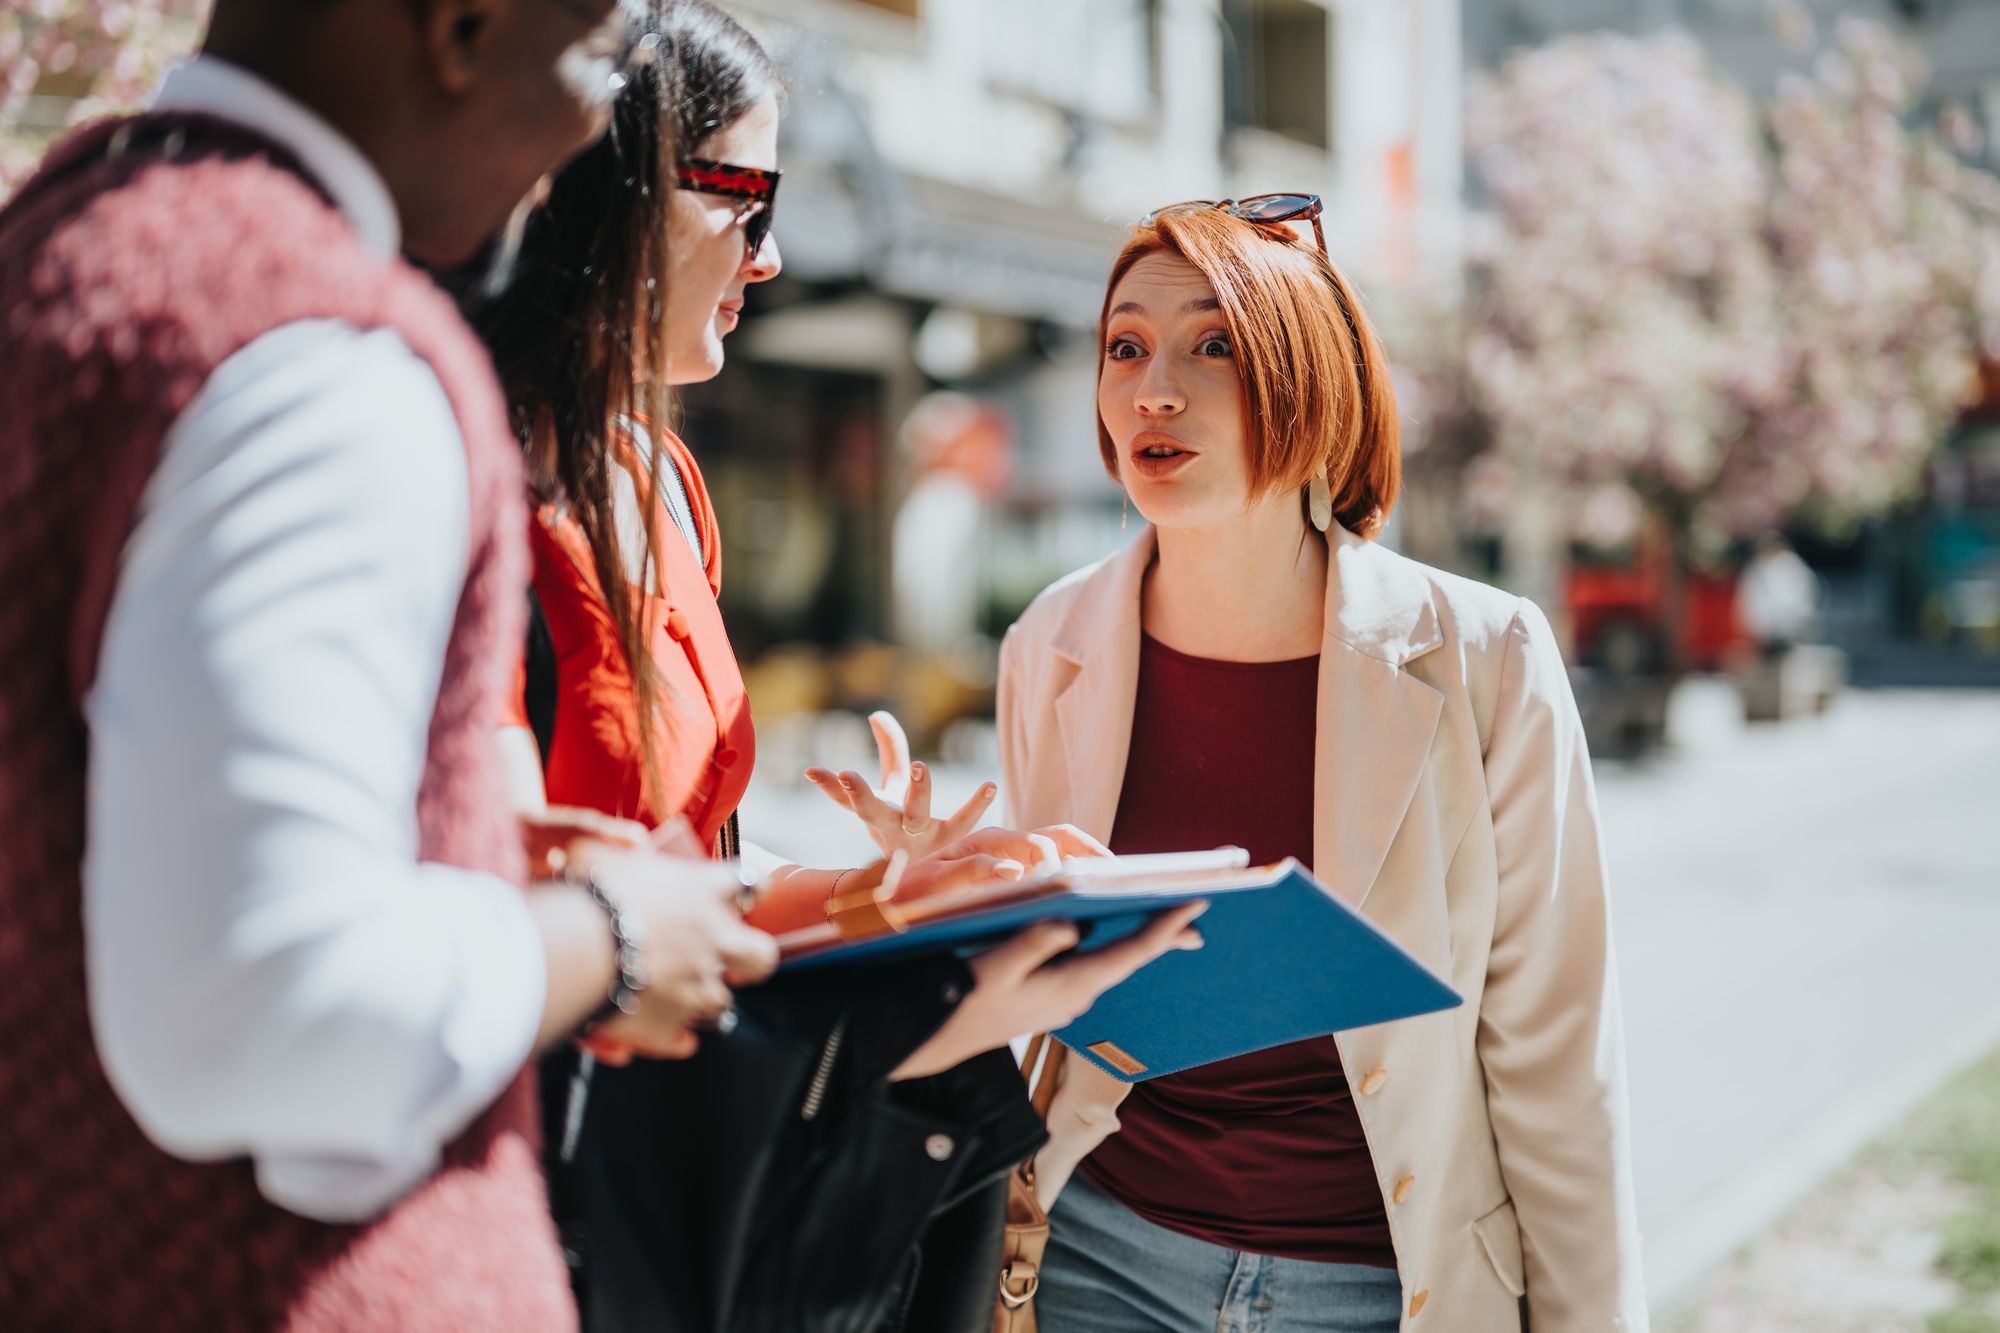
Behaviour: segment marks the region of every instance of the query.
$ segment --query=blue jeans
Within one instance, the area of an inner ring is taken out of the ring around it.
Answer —
[[[1313,1262],[1234,1251],[1155,1226],[1097,1190],[1080,1172],[1071,1177],[1051,1214],[1051,1230],[1035,1305],[1041,1333],[1394,1333],[1400,1325],[1401,1286],[1397,1271],[1365,1266]]]

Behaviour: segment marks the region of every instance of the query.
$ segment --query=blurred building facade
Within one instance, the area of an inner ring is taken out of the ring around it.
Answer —
[[[1291,190],[1321,194],[1333,255],[1368,288],[1451,294],[1459,272],[1462,228],[1461,47],[1459,0],[759,0],[726,0],[781,60],[791,94],[780,141],[784,179],[774,228],[786,262],[782,278],[755,288],[722,377],[685,394],[685,433],[715,492],[725,544],[724,604],[762,716],[901,701],[918,732],[933,731],[990,690],[992,640],[1042,586],[1128,540],[1117,489],[1100,464],[1094,422],[1095,326],[1108,267],[1127,225],[1163,203]],[[916,637],[897,625],[895,529],[923,448],[906,426],[913,408],[942,389],[995,409],[1007,427],[1004,481],[978,510],[977,633],[921,670],[879,649]]]
[[[1855,679],[1863,683],[1933,686],[2000,686],[2000,366],[1985,367],[1985,395],[1942,444],[1928,467],[1922,499],[1838,542],[1798,533],[1799,547],[1824,582],[1823,635],[1853,657]]]

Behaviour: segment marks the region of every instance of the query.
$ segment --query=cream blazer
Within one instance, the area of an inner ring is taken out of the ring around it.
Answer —
[[[1544,615],[1529,601],[1418,564],[1335,527],[1331,545],[1318,690],[1313,869],[1321,879],[1465,996],[1459,1009],[1336,1034],[1383,1193],[1404,1289],[1403,1329],[1472,1333],[1520,1329],[1524,1298],[1533,1333],[1647,1329],[1631,1171],[1622,1027],[1607,908],[1607,877],[1591,768],[1564,666]],[[1071,822],[1103,841],[1111,834],[1128,754],[1140,653],[1141,582],[1156,547],[1150,529],[1124,550],[1044,591],[1007,634],[1001,657],[997,723],[1014,828]]]

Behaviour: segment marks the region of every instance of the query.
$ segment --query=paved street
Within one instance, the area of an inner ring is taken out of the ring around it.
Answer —
[[[1716,692],[1700,683],[1677,703],[1687,748],[1672,758],[1599,770],[1630,1046],[1636,1168],[1653,1305],[1663,1308],[1956,1067],[2000,1041],[2000,695],[1850,692],[1827,717],[1743,731],[1718,713]],[[869,846],[817,792],[758,784],[745,804],[746,835],[826,865],[866,854]],[[938,774],[945,797],[971,790],[981,774],[955,768]]]
[[[1662,1307],[1951,1072],[2000,1039],[2000,696],[1965,694],[1849,693],[1826,718],[1752,730],[1733,743],[1645,768],[1604,771],[1600,783],[1616,893],[1616,925],[1627,1010],[1636,1165],[1653,1303]]]

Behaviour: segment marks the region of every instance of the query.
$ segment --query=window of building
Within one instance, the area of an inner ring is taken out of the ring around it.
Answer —
[[[1131,121],[1149,114],[1155,90],[1155,0],[985,0],[986,63],[989,76],[1001,87],[1038,96],[1064,109],[1102,120]]]
[[[1224,0],[1225,45],[1224,60],[1225,113],[1230,129],[1245,127],[1268,131],[1321,150],[1329,149],[1331,141],[1329,106],[1330,16],[1326,8],[1309,0]]]

